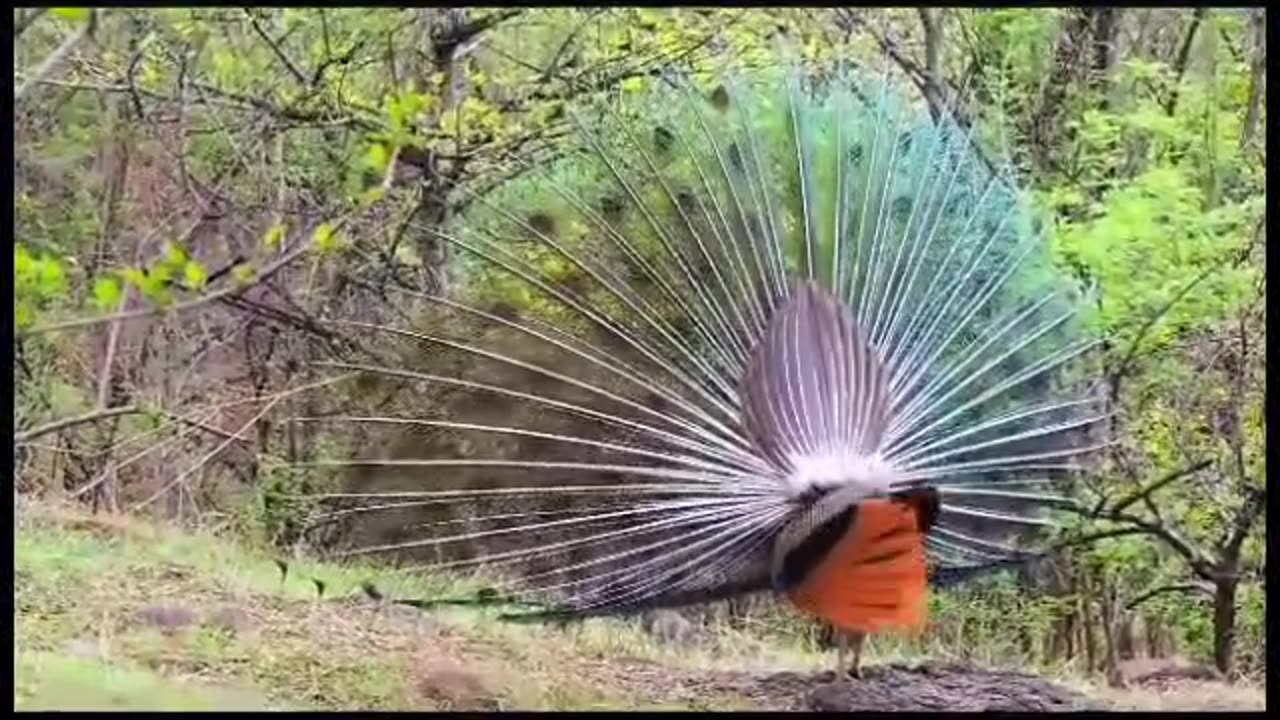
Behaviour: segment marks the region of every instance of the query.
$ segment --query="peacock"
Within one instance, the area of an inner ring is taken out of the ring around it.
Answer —
[[[301,418],[400,438],[394,449],[371,448],[360,457],[312,463],[340,467],[349,479],[325,517],[355,520],[342,554],[390,554],[410,568],[484,569],[503,601],[526,603],[511,619],[560,620],[637,613],[768,592],[853,636],[924,625],[929,584],[1031,553],[1051,536],[1069,481],[1096,448],[1091,428],[1103,417],[1089,387],[1086,362],[1097,341],[1085,316],[1087,288],[1057,266],[1043,225],[1010,171],[982,153],[974,128],[906,93],[887,76],[841,69],[790,69],[664,76],[643,93],[586,104],[571,113],[574,135],[555,162],[527,163],[499,187],[466,196],[465,211],[431,232],[454,251],[448,292],[402,292],[408,312],[404,324],[342,321],[381,353],[377,362],[325,362],[330,369],[417,392],[405,413]]]

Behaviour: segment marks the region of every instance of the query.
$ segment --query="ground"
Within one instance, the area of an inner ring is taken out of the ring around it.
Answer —
[[[869,657],[862,680],[836,680],[829,670],[835,657],[728,630],[683,646],[661,642],[632,622],[598,620],[565,629],[503,624],[481,610],[425,612],[371,600],[359,588],[375,576],[387,594],[425,596],[465,592],[464,580],[406,576],[389,580],[385,570],[351,564],[329,565],[294,558],[283,577],[275,556],[211,534],[184,532],[129,519],[86,515],[60,506],[24,503],[19,507],[15,591],[17,608],[15,705],[20,709],[566,709],[1069,710],[1092,708],[1173,709],[1263,709],[1262,689],[1200,682],[1119,691],[1064,677],[1055,682],[1027,674],[946,663]],[[320,597],[311,578],[324,578],[325,594]]]

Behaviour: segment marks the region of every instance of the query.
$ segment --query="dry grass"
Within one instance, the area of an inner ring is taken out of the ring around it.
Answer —
[[[1138,685],[1122,688],[1109,687],[1105,683],[1077,681],[1071,684],[1079,691],[1104,702],[1119,711],[1162,711],[1171,712],[1194,711],[1260,711],[1266,708],[1266,687],[1252,682],[1231,684],[1218,681],[1188,680],[1178,680],[1165,683],[1146,686]]]

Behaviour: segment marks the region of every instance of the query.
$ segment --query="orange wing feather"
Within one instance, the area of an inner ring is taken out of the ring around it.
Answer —
[[[798,586],[789,593],[791,601],[801,610],[820,617],[839,628],[850,631],[872,633],[888,629],[920,629],[925,621],[927,608],[927,574],[924,538],[926,519],[919,503],[884,499],[863,501],[844,535]]]

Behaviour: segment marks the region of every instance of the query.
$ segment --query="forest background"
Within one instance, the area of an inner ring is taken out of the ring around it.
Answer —
[[[271,547],[293,548],[309,508],[298,497],[332,488],[333,479],[291,470],[300,459],[349,454],[355,441],[328,427],[281,422],[316,402],[312,362],[346,356],[358,342],[332,321],[396,315],[396,296],[385,288],[450,289],[451,253],[429,232],[530,160],[555,156],[575,104],[642,92],[665,69],[778,64],[780,35],[810,63],[840,57],[891,70],[929,104],[953,106],[994,154],[1011,161],[1048,219],[1059,260],[1098,289],[1098,316],[1108,340],[1096,357],[1112,411],[1110,451],[1082,490],[1102,521],[1090,537],[1046,567],[937,593],[931,638],[975,654],[1106,675],[1128,658],[1183,654],[1235,679],[1265,672],[1265,10],[1254,8],[1084,9],[273,9],[15,9],[14,346],[15,498],[56,498],[96,512],[146,514]],[[326,406],[353,409],[375,403],[358,386],[325,385]]]

